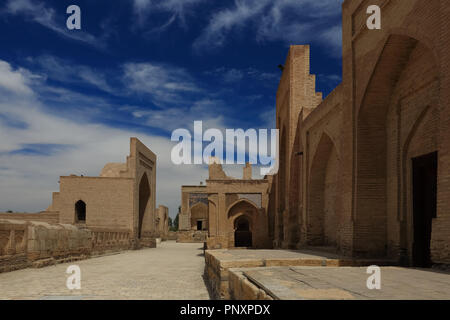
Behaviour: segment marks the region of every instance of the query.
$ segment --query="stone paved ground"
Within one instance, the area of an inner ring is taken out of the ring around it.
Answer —
[[[366,273],[367,267],[268,267],[264,268],[232,269],[230,271],[236,270],[243,271],[244,275],[253,283],[262,288],[273,297],[284,300],[319,299],[330,299],[345,300],[350,299],[365,300],[376,299],[387,300],[410,299],[414,300],[445,299],[450,299],[450,273],[428,269],[419,269],[395,267],[381,267],[381,290],[368,290],[366,283],[370,274]]]
[[[7,273],[0,273],[0,299],[171,299],[209,299],[209,295],[202,276],[204,269],[203,244],[178,243],[171,241],[160,243],[157,248],[123,252],[119,254],[104,256],[76,262],[51,266],[39,269],[25,269]],[[67,268],[71,264],[79,265],[81,269],[81,290],[68,290],[66,286],[66,280],[69,275],[65,273]]]

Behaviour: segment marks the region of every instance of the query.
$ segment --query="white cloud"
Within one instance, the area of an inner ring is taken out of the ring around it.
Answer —
[[[31,57],[26,60],[40,69],[48,78],[62,82],[69,83],[87,84],[101,90],[112,94],[116,94],[117,90],[113,89],[109,84],[107,80],[107,75],[102,71],[96,70],[90,67],[73,63],[70,61],[48,55],[44,55],[35,58]]]
[[[160,32],[166,29],[176,21],[179,21],[182,26],[186,26],[185,18],[186,14],[190,13],[194,6],[206,0],[166,0],[162,1],[146,0],[133,0],[134,12],[138,19],[138,24],[142,27],[150,22],[149,15],[157,13],[169,13],[169,18],[165,23],[158,27],[152,29],[148,32]]]
[[[169,206],[172,217],[176,213],[180,200],[180,184],[195,184],[206,178],[207,172],[206,167],[196,166],[174,166],[170,159],[170,151],[174,143],[168,138],[141,133],[131,130],[116,129],[99,123],[77,122],[69,118],[58,117],[45,111],[44,105],[35,97],[39,94],[22,95],[23,90],[32,93],[32,87],[26,84],[34,81],[31,73],[23,69],[13,70],[7,62],[0,60],[0,79],[7,77],[20,80],[15,86],[1,87],[9,95],[0,95],[0,211],[8,210],[21,211],[38,211],[46,209],[51,201],[51,193],[59,189],[58,180],[60,175],[79,174],[97,176],[107,162],[124,162],[129,149],[128,143],[131,136],[136,136],[153,151],[157,154],[157,203]],[[45,148],[49,145],[62,146],[50,154],[17,152],[30,145],[35,145],[36,149]]]
[[[72,32],[66,28],[66,24],[64,18],[67,16],[62,15],[60,21],[57,21],[55,10],[52,8],[48,7],[42,2],[31,0],[8,0],[5,10],[6,13],[12,15],[22,15],[26,17],[26,19],[39,24],[55,32],[61,36],[77,41],[83,42],[95,47],[100,48],[104,48],[104,42],[92,35],[83,31]]]
[[[225,128],[224,119],[222,113],[226,108],[223,101],[205,98],[194,102],[189,106],[177,108],[173,107],[156,110],[150,110],[136,109],[131,113],[137,118],[143,118],[148,126],[161,129],[168,131],[172,131],[178,128],[185,128],[189,130],[193,129],[194,121],[203,121],[203,128],[216,128],[221,129]]]
[[[123,66],[124,74],[124,83],[132,92],[149,95],[155,105],[159,105],[162,103],[180,103],[186,100],[185,94],[192,93],[197,93],[201,91],[196,84],[194,79],[183,69],[160,64],[144,63],[128,63]]]
[[[212,76],[221,78],[224,82],[229,83],[233,83],[245,79],[249,79],[261,81],[269,81],[273,80],[274,81],[280,79],[280,73],[270,73],[261,71],[251,67],[243,69],[221,67],[210,71],[205,72],[206,75],[210,75]]]
[[[251,27],[255,32],[257,41],[282,41],[288,44],[299,44],[317,41],[331,49],[333,56],[341,45],[340,36],[340,27],[337,23],[330,25],[329,21],[340,17],[342,0],[327,0],[323,1],[309,0],[235,0],[233,8],[227,8],[213,14],[208,25],[194,43],[194,49],[198,52],[221,47],[226,43],[229,34],[242,32],[242,27]]]
[[[32,91],[28,85],[28,78],[32,75],[23,69],[13,70],[10,64],[4,61],[0,61],[0,88],[3,88],[4,90],[11,91],[14,93],[19,94],[31,95]]]

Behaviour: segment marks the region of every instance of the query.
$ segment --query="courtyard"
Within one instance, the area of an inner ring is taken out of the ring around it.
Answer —
[[[72,299],[76,300],[133,299],[159,299],[180,300],[189,299],[198,300],[209,299],[209,295],[203,279],[204,264],[203,249],[203,244],[177,243],[173,241],[164,241],[155,248],[123,252],[70,263],[59,264],[38,269],[31,268],[5,273],[0,273],[0,299],[36,299],[51,300]],[[81,290],[69,290],[66,286],[66,281],[69,276],[66,272],[67,267],[74,264],[81,268]]]
[[[11,300],[21,299],[44,300],[162,300],[209,300],[211,295],[204,280],[205,260],[202,243],[178,243],[174,241],[164,241],[156,247],[95,257],[90,259],[39,268],[29,268],[0,274],[0,299]],[[244,298],[240,294],[236,294],[237,287],[251,286],[242,290],[249,292],[253,290],[265,292],[270,299],[290,300],[295,299],[345,300],[350,299],[386,299],[390,300],[405,299],[450,299],[450,272],[427,269],[388,267],[381,267],[381,281],[382,285],[380,290],[369,290],[366,286],[367,275],[365,267],[348,267],[352,264],[357,265],[358,261],[345,261],[334,255],[310,251],[272,250],[268,256],[266,250],[233,249],[227,250],[208,251],[206,260],[209,265],[213,254],[222,271],[230,270],[230,274],[221,279],[230,282],[230,293],[235,298]],[[81,272],[81,290],[70,290],[65,286],[69,275],[65,272],[70,265],[79,265]],[[262,255],[267,257],[261,264],[259,259]]]

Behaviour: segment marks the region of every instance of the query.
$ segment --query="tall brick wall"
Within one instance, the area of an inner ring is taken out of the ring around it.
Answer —
[[[343,5],[343,82],[320,104],[320,95],[314,93],[314,77],[309,74],[309,47],[298,46],[290,49],[277,93],[277,128],[281,129],[280,153],[280,170],[270,191],[275,203],[274,229],[275,244],[281,247],[292,246],[292,240],[299,235],[299,246],[308,244],[308,240],[315,239],[312,243],[333,244],[341,253],[357,256],[387,256],[411,263],[413,237],[411,158],[438,151],[437,217],[432,221],[431,258],[434,263],[450,263],[450,245],[450,169],[449,79],[449,22],[450,10],[444,1],[346,0]],[[367,5],[379,4],[382,10],[382,30],[368,30],[365,24]],[[333,143],[333,151],[323,152],[320,141],[325,133]],[[293,153],[299,151],[304,152],[299,162]],[[301,211],[300,217],[293,218],[299,207]]]
[[[89,177],[72,177],[61,177],[60,182],[60,193],[59,200],[55,207],[60,213],[60,222],[67,224],[75,224],[75,203],[80,200],[84,201],[86,205],[86,227],[115,228],[123,228],[132,230],[133,224],[133,186],[134,180],[130,178],[111,178]]]

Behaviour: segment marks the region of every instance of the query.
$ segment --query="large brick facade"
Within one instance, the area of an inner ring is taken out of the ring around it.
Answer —
[[[247,164],[243,169],[243,179],[230,178],[223,172],[221,164],[213,163],[209,166],[209,178],[204,186],[183,186],[181,198],[180,230],[190,231],[189,238],[195,237],[196,233],[203,230],[207,231],[207,247],[211,249],[241,247],[268,248],[272,245],[268,236],[270,223],[267,210],[269,179],[252,179],[251,165]]]
[[[348,0],[343,3],[343,81],[323,102],[314,87],[314,76],[309,74],[309,46],[291,46],[277,93],[277,127],[280,131],[280,169],[271,188],[270,218],[274,221],[273,242],[278,247],[328,246],[350,256],[390,257],[410,265],[427,265],[422,255],[429,255],[433,263],[450,263],[450,162],[449,55],[450,43],[449,26],[450,10],[444,1]],[[381,6],[382,30],[370,30],[366,27],[367,7],[374,4]]]

